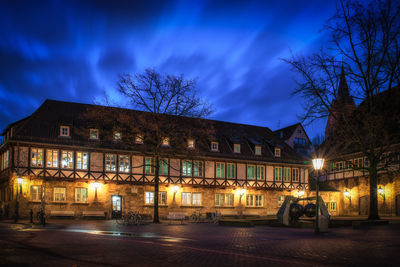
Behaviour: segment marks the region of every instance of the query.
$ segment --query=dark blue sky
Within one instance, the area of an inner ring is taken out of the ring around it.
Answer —
[[[333,15],[335,6],[334,0],[284,1],[196,1],[192,0],[170,1],[40,1],[3,0],[0,4],[0,129],[13,122],[31,114],[46,98],[92,104],[94,97],[101,96],[103,90],[113,93],[118,72],[141,72],[146,68],[153,67],[162,72],[176,74],[183,74],[188,78],[197,78],[200,93],[213,104],[215,111],[211,118],[221,120],[266,126],[274,130],[298,122],[297,116],[302,112],[301,99],[289,95],[295,87],[294,75],[280,59],[290,55],[290,50],[307,54],[318,49],[326,39],[320,31],[327,19]],[[305,128],[311,137],[323,131],[324,123],[318,123]]]

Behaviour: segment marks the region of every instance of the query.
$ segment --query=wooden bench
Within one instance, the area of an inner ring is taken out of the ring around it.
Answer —
[[[53,217],[73,217],[75,216],[75,212],[73,211],[66,211],[68,210],[63,211],[51,210],[50,212],[50,216]]]
[[[169,212],[168,216],[167,214],[167,219],[170,221],[180,221],[182,225],[183,223],[183,219],[184,221],[186,217],[185,213],[179,212]]]
[[[105,212],[103,211],[83,211],[82,213],[82,217],[92,217],[101,218],[105,219]]]

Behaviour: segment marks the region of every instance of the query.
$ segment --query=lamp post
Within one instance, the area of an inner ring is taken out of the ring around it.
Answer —
[[[239,194],[240,192],[240,203],[241,205],[241,200],[243,195],[246,193],[246,189],[245,188],[241,188],[243,189],[240,189]]]
[[[175,203],[176,199],[175,201],[175,197],[178,191],[179,191],[179,187],[180,186],[176,185],[172,187],[173,197],[173,203]]]
[[[379,186],[377,190],[378,194],[382,196],[383,197],[383,201],[385,204],[385,197],[384,188],[383,190],[382,186]]]
[[[96,182],[92,183],[92,186],[95,190],[95,194],[94,198],[96,202],[97,200],[97,190],[100,189],[101,185],[99,182]]]
[[[22,195],[22,190],[23,178],[17,178],[17,189],[16,196],[15,213],[14,217],[15,215],[14,221],[17,222],[19,218],[19,195]]]
[[[316,215],[315,228],[314,230],[315,234],[319,234],[320,231],[319,226],[319,182],[320,170],[323,168],[324,160],[323,158],[316,158],[312,160],[312,161],[314,169],[317,171],[316,184]]]
[[[347,188],[344,192],[344,196],[348,198],[349,199],[350,207],[351,205],[351,194],[349,190],[348,192]]]

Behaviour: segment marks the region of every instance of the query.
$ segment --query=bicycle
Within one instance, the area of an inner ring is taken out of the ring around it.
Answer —
[[[202,222],[204,221],[203,217],[201,213],[201,209],[198,209],[194,211],[190,217],[191,222],[198,223]]]
[[[121,225],[135,225],[139,226],[143,221],[143,219],[141,215],[137,212],[134,212],[130,211],[126,213],[124,213],[120,216],[122,217],[116,219],[116,222]]]

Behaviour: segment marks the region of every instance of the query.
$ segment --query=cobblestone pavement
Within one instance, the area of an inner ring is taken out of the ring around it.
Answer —
[[[226,227],[210,224],[167,225],[121,226],[112,221],[83,221],[67,220],[53,222],[44,228],[25,224],[0,223],[0,264],[10,266],[159,266],[266,266],[400,266],[400,223],[356,229],[348,227],[330,229],[329,233],[314,236],[312,229],[276,228],[260,226],[250,228]]]

